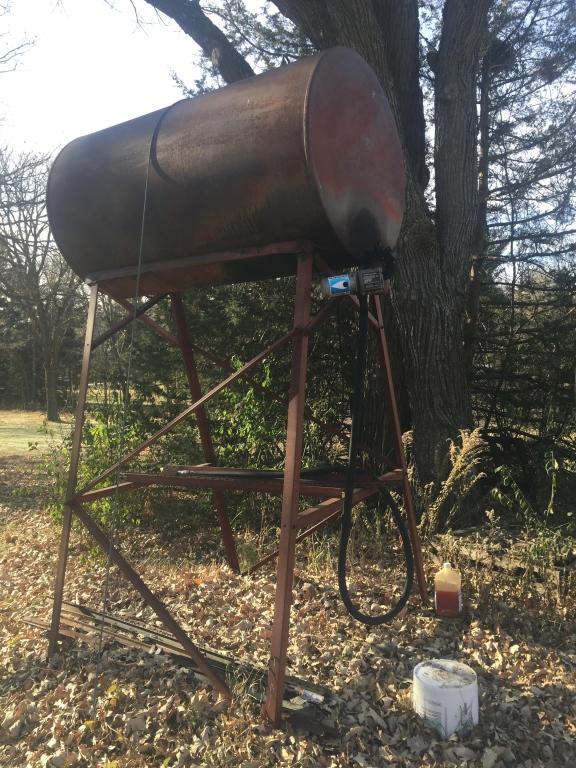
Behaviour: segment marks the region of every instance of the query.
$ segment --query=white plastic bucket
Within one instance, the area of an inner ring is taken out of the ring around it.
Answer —
[[[442,738],[447,738],[456,730],[468,730],[478,723],[479,717],[478,692],[477,677],[475,671],[465,664],[455,661],[443,659],[435,659],[419,663],[413,670],[413,708],[427,722],[436,729]]]

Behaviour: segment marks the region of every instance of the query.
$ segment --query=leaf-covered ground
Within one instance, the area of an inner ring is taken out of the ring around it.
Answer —
[[[40,504],[38,489],[44,481],[38,460],[3,456],[0,465],[0,766],[60,768],[64,766],[243,766],[476,766],[496,768],[576,766],[576,634],[574,585],[551,578],[532,584],[491,564],[490,558],[469,560],[454,537],[426,549],[426,569],[430,576],[444,556],[455,558],[464,575],[467,613],[463,620],[440,621],[415,598],[405,613],[388,626],[371,630],[350,620],[340,603],[333,573],[311,559],[309,547],[299,556],[289,652],[291,674],[328,686],[334,695],[324,714],[335,732],[319,736],[289,727],[274,731],[262,721],[249,678],[235,679],[235,702],[228,709],[209,688],[163,655],[105,646],[100,657],[92,647],[70,643],[48,663],[43,633],[22,622],[24,614],[49,614],[59,529]],[[263,665],[267,660],[275,581],[273,567],[252,579],[232,576],[217,560],[219,548],[213,548],[213,557],[196,557],[200,543],[204,554],[213,540],[181,537],[175,542],[164,533],[140,528],[122,536],[119,544],[155,591],[165,600],[196,642]],[[411,712],[411,673],[416,663],[433,657],[456,658],[475,668],[479,678],[481,722],[471,734],[442,742]],[[66,593],[67,599],[101,608],[106,562],[76,530],[73,535]],[[110,579],[110,611],[153,621],[150,611],[113,570]],[[497,546],[486,540],[486,552]]]

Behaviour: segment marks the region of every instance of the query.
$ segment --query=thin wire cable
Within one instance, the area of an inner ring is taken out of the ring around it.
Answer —
[[[125,452],[124,432],[126,424],[131,377],[136,320],[140,293],[140,282],[142,269],[144,241],[150,173],[154,148],[161,124],[165,116],[173,105],[169,106],[160,116],[156,124],[150,140],[146,170],[139,237],[137,267],[133,301],[133,315],[131,324],[124,392],[124,399],[119,426],[117,463]],[[102,661],[102,652],[104,633],[104,618],[110,595],[110,587],[112,556],[112,552],[117,535],[118,523],[118,503],[119,499],[118,486],[120,479],[120,465],[115,474],[116,491],[111,498],[112,504],[112,512],[109,536],[109,544],[102,593],[101,603],[102,607],[98,645],[98,658],[92,697],[92,719],[95,719],[97,700],[97,692],[99,675]]]

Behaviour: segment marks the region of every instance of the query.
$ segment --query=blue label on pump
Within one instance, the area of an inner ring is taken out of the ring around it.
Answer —
[[[330,296],[342,295],[351,293],[350,279],[349,275],[341,275],[337,276],[329,277],[327,279]]]

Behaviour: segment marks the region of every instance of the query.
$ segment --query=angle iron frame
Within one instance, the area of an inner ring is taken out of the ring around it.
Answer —
[[[211,488],[222,536],[227,563],[234,572],[241,572],[223,490],[262,490],[282,495],[279,546],[246,571],[247,576],[277,558],[277,574],[267,693],[264,706],[265,716],[275,725],[280,723],[285,682],[296,545],[338,516],[343,509],[342,480],[331,476],[310,481],[301,477],[309,335],[327,319],[340,299],[328,299],[314,317],[311,313],[311,297],[314,266],[321,272],[329,271],[310,243],[290,243],[274,246],[285,252],[289,245],[297,259],[293,328],[235,371],[228,362],[192,344],[178,290],[155,296],[137,308],[128,300],[115,296],[108,281],[103,289],[130,314],[94,339],[99,283],[91,286],[63,522],[55,581],[48,653],[50,657],[57,651],[72,519],[76,516],[124,575],[219,693],[230,700],[231,693],[227,683],[191,640],[163,603],[148,587],[86,510],[85,505],[97,499],[151,485]],[[102,343],[135,320],[142,322],[171,345],[180,349],[193,403],[153,435],[109,467],[81,490],[76,489],[92,352]],[[284,476],[261,481],[242,476],[242,470],[234,470],[225,477],[218,468],[205,405],[210,399],[243,376],[249,377],[252,370],[268,356],[291,342],[292,347]],[[354,495],[355,503],[378,493],[378,481],[395,485],[402,492],[414,557],[417,584],[422,601],[427,603],[427,591],[420,544],[402,440],[382,311],[378,297],[372,297],[369,323],[377,336],[377,348],[384,375],[387,402],[397,468],[376,479],[359,476]],[[194,477],[193,466],[188,477],[174,474],[119,473],[121,468],[192,414],[196,415],[205,462],[200,476]],[[200,353],[230,374],[208,392],[202,393],[197,371],[194,352]],[[149,317],[145,312],[169,294],[176,336]],[[316,496],[323,499],[316,505],[299,512],[300,495]],[[95,487],[115,474],[117,481],[103,488]],[[355,297],[344,297],[356,303]]]

